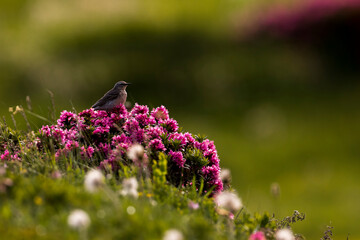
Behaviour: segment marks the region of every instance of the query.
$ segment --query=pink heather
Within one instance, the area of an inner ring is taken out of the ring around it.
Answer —
[[[112,139],[111,145],[112,144],[114,146],[115,146],[121,143],[131,143],[131,139],[128,137],[123,133],[120,135],[115,135]]]
[[[72,141],[67,141],[65,145],[65,149],[70,150],[71,150],[75,149],[79,147],[79,143],[77,141],[71,140]]]
[[[190,133],[187,132],[183,134],[186,138],[188,143],[192,145],[194,145],[195,141],[195,140]]]
[[[211,164],[219,164],[220,159],[218,158],[217,151],[213,149],[209,149],[204,152],[204,156],[208,159]]]
[[[159,138],[160,138],[161,135],[165,133],[164,129],[162,127],[156,126],[155,127],[151,127],[147,129],[147,135],[150,136],[150,139]]]
[[[154,139],[150,141],[149,144],[149,148],[156,151],[165,151],[166,149],[164,145],[160,139]]]
[[[173,133],[169,135],[169,139],[174,140],[175,140],[179,141],[182,149],[186,146],[187,142],[188,142],[186,136],[184,134],[180,133],[176,133],[178,132],[174,133]]]
[[[109,133],[110,129],[110,126],[106,126],[104,127],[100,126],[96,128],[93,132],[93,134],[100,134]]]
[[[156,122],[154,118],[152,117],[150,117],[146,114],[137,114],[135,117],[135,119],[140,123],[138,124],[142,127],[144,127],[148,125],[152,125],[156,124]]]
[[[219,175],[220,170],[218,157],[214,142],[207,139],[200,143],[188,132],[182,133],[178,131],[179,127],[177,121],[169,117],[169,111],[163,106],[153,109],[149,114],[149,108],[144,105],[136,104],[129,113],[123,105],[121,105],[110,112],[102,111],[95,111],[91,109],[84,110],[77,115],[67,111],[62,112],[57,125],[47,126],[43,126],[39,131],[42,136],[36,145],[41,147],[43,138],[52,138],[56,144],[56,160],[63,156],[66,157],[71,153],[79,152],[82,158],[90,158],[100,156],[106,158],[100,164],[101,169],[110,166],[116,170],[121,166],[117,163],[127,159],[127,150],[135,143],[139,143],[146,147],[147,155],[150,158],[156,156],[158,151],[161,151],[168,155],[175,164],[168,167],[177,166],[179,169],[184,167],[186,162],[183,153],[189,149],[195,148],[200,149],[202,154],[209,162],[201,171],[196,174],[202,175],[196,177],[205,178],[208,188],[215,184],[214,193],[221,191],[223,187]],[[164,142],[178,141],[180,144],[178,149],[172,149],[172,143],[167,150],[164,144]],[[1,155],[2,160],[12,158],[8,151]],[[193,177],[184,181],[185,185],[191,183]],[[20,158],[17,155],[12,157]],[[167,138],[163,142],[163,138]]]
[[[61,112],[60,117],[57,121],[58,126],[67,128],[71,128],[76,126],[77,124],[77,115],[71,112],[69,112],[65,110],[66,111]]]
[[[168,132],[176,132],[178,129],[178,124],[176,120],[172,119],[167,119],[163,120],[159,120],[159,124],[165,128]]]
[[[164,120],[168,119],[169,117],[169,113],[167,109],[162,105],[162,106],[156,108],[152,110],[151,115],[152,116],[157,120],[163,119]]]
[[[204,141],[200,143],[196,141],[195,142],[195,147],[199,149],[199,150],[206,151],[209,149],[212,150],[216,150],[214,143],[214,142],[207,139],[204,140]]]
[[[133,118],[129,118],[131,119],[128,119],[128,122],[127,120],[124,127],[128,134],[132,134],[133,132],[139,130],[137,129],[141,129],[140,128],[139,124],[137,120]]]
[[[144,105],[140,105],[137,103],[136,102],[133,108],[130,113],[131,116],[133,117],[139,114],[143,114],[148,115],[149,111],[149,108],[148,107]]]
[[[184,159],[182,153],[180,151],[174,152],[171,150],[170,149],[169,155],[171,156],[171,160],[175,162],[180,168],[184,167],[184,166],[186,159]]]
[[[7,149],[4,151],[4,155],[3,153],[0,158],[2,159],[0,160],[9,160],[10,158],[10,154],[8,150]]]
[[[90,146],[87,149],[83,146],[81,146],[81,155],[82,157],[86,157],[90,158],[92,157],[94,152],[95,152],[94,148]]]

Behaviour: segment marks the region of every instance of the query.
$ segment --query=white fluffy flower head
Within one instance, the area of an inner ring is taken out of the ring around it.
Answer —
[[[85,177],[84,184],[86,190],[92,193],[95,192],[105,184],[105,180],[104,176],[101,171],[93,169],[88,172]]]
[[[239,210],[243,207],[242,201],[241,200],[235,193],[227,191],[223,191],[225,192],[222,192],[215,197],[215,201],[217,205],[221,208],[223,208],[233,213],[237,212]]]
[[[131,177],[133,178],[124,179],[122,183],[123,188],[120,193],[124,196],[130,196],[136,198],[138,198],[138,190],[137,192],[138,187],[138,183],[135,177]]]
[[[164,235],[163,240],[183,240],[184,238],[182,232],[178,231],[180,230],[174,229],[170,229],[166,231]]]
[[[128,158],[129,158],[134,161],[138,161],[139,159],[143,158],[144,154],[144,147],[142,145],[138,144],[133,144],[129,149],[127,152],[127,154]]]
[[[231,171],[228,169],[222,169],[220,173],[220,178],[224,184],[224,185],[232,183],[231,182]]]
[[[71,228],[75,229],[80,230],[88,228],[91,222],[89,217],[87,213],[84,211],[80,209],[75,209],[77,210],[73,210],[68,217],[68,224]]]
[[[275,236],[276,240],[295,240],[295,238],[291,230],[284,228],[286,229],[281,229],[276,232]]]

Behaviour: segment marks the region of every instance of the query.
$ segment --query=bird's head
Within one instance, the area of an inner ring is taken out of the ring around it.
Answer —
[[[127,86],[131,84],[129,83],[124,82],[126,81],[121,81],[117,82],[114,86],[114,88],[121,90],[126,89]]]

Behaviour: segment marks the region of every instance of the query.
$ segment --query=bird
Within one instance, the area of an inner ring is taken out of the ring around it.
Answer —
[[[118,81],[114,86],[111,90],[110,90],[102,97],[91,107],[95,110],[101,110],[110,111],[121,104],[125,104],[127,96],[126,87],[131,84],[124,81]]]

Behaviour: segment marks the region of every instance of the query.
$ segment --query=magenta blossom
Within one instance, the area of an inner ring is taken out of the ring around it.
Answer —
[[[76,127],[78,120],[78,118],[76,114],[71,112],[69,112],[65,110],[66,111],[61,112],[60,117],[57,121],[58,126],[61,127],[69,128]]]
[[[182,153],[180,151],[174,152],[171,150],[170,150],[169,154],[171,158],[171,160],[175,162],[179,168],[184,167],[184,166],[186,159],[184,159]]]
[[[169,132],[176,132],[178,129],[178,124],[176,120],[172,119],[164,119],[166,120],[161,120],[160,119],[159,124],[163,127]]]
[[[154,139],[152,140],[151,140],[149,144],[149,148],[155,151],[165,151],[166,149],[164,145],[160,139]]]
[[[149,111],[149,108],[148,107],[144,105],[140,105],[136,103],[135,104],[133,108],[130,113],[131,116],[133,117],[139,114],[141,114],[148,115]]]
[[[0,160],[10,160],[11,156],[8,150],[6,149],[3,154],[2,153],[0,158],[2,159]]]
[[[164,120],[168,119],[169,117],[169,113],[167,109],[163,106],[161,106],[152,110],[151,115],[152,116],[157,120],[163,119]]]

